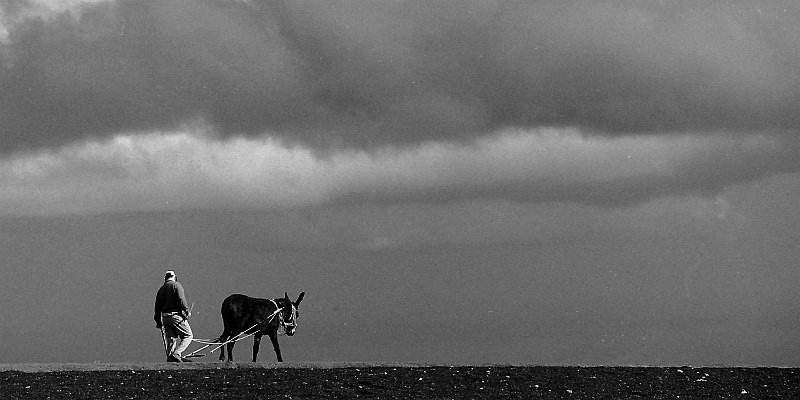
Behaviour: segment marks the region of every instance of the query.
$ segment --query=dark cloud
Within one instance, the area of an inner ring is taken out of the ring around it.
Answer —
[[[639,132],[710,131],[745,131],[772,128],[795,129],[799,127],[800,91],[796,45],[800,32],[800,11],[792,2],[596,2],[404,2],[159,1],[141,0],[82,4],[79,11],[46,18],[29,18],[10,25],[0,76],[0,150],[60,145],[82,137],[169,128],[197,119],[211,124],[222,135],[271,133],[314,147],[337,145],[365,147],[390,143],[408,144],[428,140],[464,140],[504,127],[574,126],[608,134]],[[22,13],[27,2],[12,1],[4,12]]]

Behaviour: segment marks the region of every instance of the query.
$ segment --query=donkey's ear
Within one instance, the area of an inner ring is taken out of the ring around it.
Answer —
[[[298,307],[300,303],[303,299],[305,294],[305,292],[301,292],[297,299],[294,303],[295,307]]]
[[[290,301],[291,303],[291,301],[288,295],[288,292],[285,292],[284,297],[286,299]]]

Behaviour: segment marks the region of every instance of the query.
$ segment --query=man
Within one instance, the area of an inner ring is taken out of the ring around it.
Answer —
[[[190,313],[182,286],[177,280],[174,271],[168,270],[165,275],[164,283],[157,292],[154,310],[154,318],[157,328],[162,330],[166,347],[167,361],[172,362],[188,362],[192,360],[182,357],[182,353],[191,343],[193,336],[188,320]]]

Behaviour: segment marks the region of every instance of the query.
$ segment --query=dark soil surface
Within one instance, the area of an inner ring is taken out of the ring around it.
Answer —
[[[396,366],[388,365],[322,366],[233,365],[207,363],[203,365],[154,364],[149,367],[125,366],[117,368],[74,368],[67,370],[54,369],[31,372],[31,368],[19,370],[8,368],[0,371],[0,399],[200,399],[314,399],[337,398],[440,399],[517,398],[532,399],[790,399],[800,395],[800,369],[789,368],[621,367],[485,366]]]

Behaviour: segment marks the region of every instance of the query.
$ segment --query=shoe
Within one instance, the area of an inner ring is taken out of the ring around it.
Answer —
[[[192,360],[188,358],[181,357],[181,362],[192,362]]]
[[[182,359],[176,357],[172,355],[171,355],[167,357],[167,361],[170,362],[178,362],[178,363],[182,362]]]

